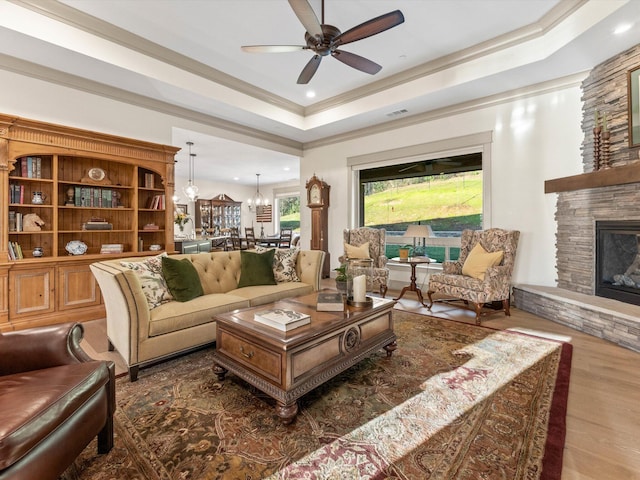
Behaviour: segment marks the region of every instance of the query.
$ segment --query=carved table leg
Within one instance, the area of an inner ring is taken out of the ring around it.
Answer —
[[[397,349],[397,341],[394,340],[393,342],[383,347],[386,350],[387,356],[388,357],[392,356],[393,352]]]
[[[228,370],[221,366],[217,364],[214,364],[213,369],[214,372],[217,376],[219,381],[223,381]]]
[[[289,424],[293,421],[296,416],[298,412],[298,408],[297,401],[289,405],[285,405],[279,402],[278,402],[276,406],[276,411],[277,415],[281,418],[284,424]]]

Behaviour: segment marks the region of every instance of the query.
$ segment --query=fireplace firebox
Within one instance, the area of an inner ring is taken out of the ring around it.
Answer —
[[[640,221],[596,221],[596,232],[595,295],[610,298],[636,305],[640,305]]]

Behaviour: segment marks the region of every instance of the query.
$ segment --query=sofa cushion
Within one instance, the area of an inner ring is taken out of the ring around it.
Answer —
[[[150,312],[149,331],[149,338],[186,329],[203,324],[212,323],[214,315],[231,311],[237,309],[250,307],[250,303],[247,299],[241,296],[230,294],[209,294],[192,299],[187,303],[171,302],[164,304]],[[214,324],[210,328],[215,329]]]
[[[275,251],[273,263],[273,269],[274,277],[277,283],[288,282],[300,282],[296,270],[297,257],[300,250],[297,246],[293,248],[279,249],[272,249]],[[260,246],[256,246],[256,253],[263,253],[269,250],[268,248]]]
[[[274,277],[273,270],[273,262],[275,250],[269,250],[263,253],[259,253],[246,251],[241,251],[241,275],[238,284],[238,288],[257,285],[276,285],[277,283]]]
[[[179,260],[168,257],[162,257],[162,269],[165,280],[172,295],[177,302],[185,302],[191,300],[204,294],[197,271],[190,260],[185,258]]]
[[[297,282],[285,282],[279,283],[275,286],[255,286],[239,288],[228,293],[240,297],[244,297],[250,302],[251,306],[264,304],[287,298],[308,294],[313,292],[313,287],[307,283]]]
[[[498,265],[502,260],[504,254],[502,250],[489,253],[478,242],[469,253],[462,267],[462,274],[481,280],[484,280],[486,270],[491,267]]]
[[[120,261],[121,266],[131,269],[138,277],[143,292],[147,300],[150,309],[154,309],[162,304],[173,300],[173,299],[163,275],[162,268],[162,258],[166,257],[166,253],[159,254],[161,255],[146,258],[141,261]]]
[[[109,372],[105,363],[100,361],[65,365],[0,377],[0,406],[10,414],[3,415],[3,422],[0,426],[0,471],[16,462],[63,423],[93,395],[109,381]]]

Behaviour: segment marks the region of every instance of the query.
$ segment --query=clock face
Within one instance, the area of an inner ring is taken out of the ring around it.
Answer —
[[[310,203],[313,204],[317,204],[321,203],[321,195],[320,188],[317,184],[313,184],[310,190]]]
[[[100,168],[95,167],[88,170],[88,177],[95,181],[100,181],[104,179],[106,175],[105,171],[104,170]]]

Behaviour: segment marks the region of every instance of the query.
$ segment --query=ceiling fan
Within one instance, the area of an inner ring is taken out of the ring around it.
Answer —
[[[279,53],[303,50],[311,50],[315,54],[303,69],[297,80],[297,84],[307,84],[315,74],[323,57],[330,55],[348,66],[372,75],[377,73],[382,67],[376,63],[361,56],[339,49],[343,45],[372,36],[394,27],[404,22],[404,17],[401,11],[397,10],[377,17],[352,28],[343,33],[336,27],[324,23],[324,0],[322,0],[322,25],[318,20],[316,14],[307,0],[288,0],[294,12],[306,30],[305,37],[306,45],[254,45],[241,47],[243,51],[253,53]]]

